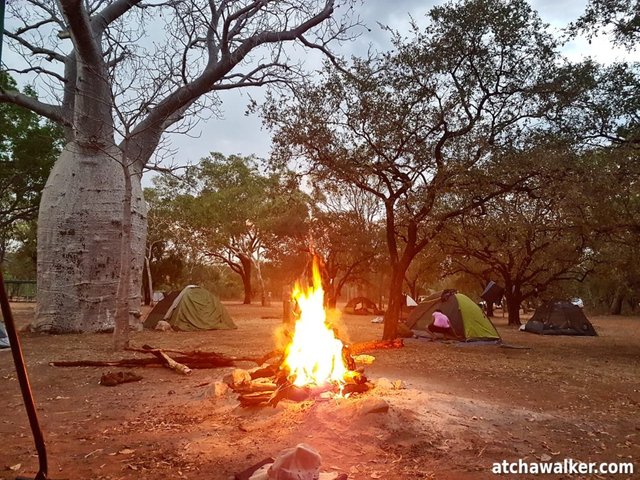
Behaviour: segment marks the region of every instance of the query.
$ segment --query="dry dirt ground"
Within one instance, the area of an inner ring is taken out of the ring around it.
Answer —
[[[349,473],[349,479],[499,479],[491,471],[494,461],[561,461],[567,458],[590,462],[634,462],[636,474],[611,476],[547,475],[543,478],[640,478],[640,318],[592,317],[600,337],[546,337],[522,333],[506,326],[506,320],[498,316],[495,322],[506,343],[529,348],[511,349],[494,346],[464,346],[408,339],[405,349],[374,352],[375,363],[365,368],[370,379],[402,380],[407,388],[399,390],[376,388],[364,395],[384,398],[390,405],[389,413],[362,414],[363,397],[321,402],[280,403],[277,408],[238,409],[233,395],[215,398],[210,383],[221,379],[231,369],[197,370],[189,377],[161,368],[134,369],[144,380],[109,388],[97,384],[108,368],[59,368],[48,365],[52,360],[106,360],[136,355],[110,352],[110,335],[44,336],[23,332],[22,341],[49,453],[51,479],[171,479],[226,480],[248,466],[304,441],[321,452],[324,469]],[[280,305],[269,307],[226,305],[239,326],[238,330],[197,333],[135,332],[132,343],[187,350],[213,350],[230,355],[262,355],[274,347],[273,333],[279,324]],[[36,472],[37,460],[9,352],[0,353],[0,480]],[[383,326],[370,323],[371,317],[344,317],[352,341],[380,339]],[[30,304],[13,304],[19,323],[24,326],[34,313]],[[508,479],[542,478],[528,475],[502,475]]]

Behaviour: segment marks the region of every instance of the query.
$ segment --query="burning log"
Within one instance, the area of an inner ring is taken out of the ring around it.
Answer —
[[[252,382],[251,384],[232,387],[233,391],[240,394],[246,394],[262,392],[267,392],[272,393],[279,387],[274,383],[262,383]]]
[[[298,387],[288,383],[281,385],[274,391],[267,404],[275,407],[282,399],[286,399],[299,402],[309,399],[311,396],[311,391],[310,387]]]
[[[258,392],[254,393],[241,394],[238,398],[239,403],[240,401],[240,406],[245,407],[255,406],[265,404],[269,401],[273,394],[273,392]]]
[[[368,391],[370,387],[367,383],[362,383],[360,384],[348,384],[344,386],[342,394],[344,395],[356,393],[363,393]]]
[[[275,377],[278,369],[278,365],[270,365],[266,367],[261,367],[252,371],[249,371],[252,380],[260,378],[264,378]]]

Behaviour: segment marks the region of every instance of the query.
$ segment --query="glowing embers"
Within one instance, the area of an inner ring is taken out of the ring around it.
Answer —
[[[323,305],[324,295],[319,268],[314,259],[311,286],[304,287],[301,281],[295,285],[292,294],[297,313],[294,325],[284,335],[286,339],[281,350],[271,353],[270,358],[279,357],[276,363],[267,364],[246,373],[249,378],[242,382],[230,382],[229,386],[236,392],[240,394],[238,398],[242,406],[263,405],[275,405],[282,400],[300,401],[312,399],[330,399],[367,391],[370,387],[362,369],[357,369],[349,348],[339,337],[337,331],[327,319],[327,313]]]

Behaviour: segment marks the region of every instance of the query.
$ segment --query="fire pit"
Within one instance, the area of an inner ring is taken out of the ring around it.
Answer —
[[[312,266],[312,284],[306,288],[300,281],[294,286],[292,296],[299,308],[293,328],[287,335],[288,341],[283,351],[273,352],[272,358],[278,358],[277,362],[248,372],[248,378],[239,374],[231,376],[229,386],[239,394],[238,400],[242,406],[261,405],[275,405],[282,400],[302,401],[310,399],[340,397],[366,391],[371,387],[362,368],[358,368],[349,348],[339,337],[336,329],[328,322],[324,302],[324,297],[318,265],[315,259]]]

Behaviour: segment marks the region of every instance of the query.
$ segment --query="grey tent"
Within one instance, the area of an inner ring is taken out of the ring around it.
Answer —
[[[153,329],[160,319],[167,321],[175,330],[190,331],[202,330],[231,329],[237,328],[227,311],[218,298],[202,287],[190,285],[186,287],[175,297],[171,306],[167,309],[162,317],[154,314],[153,321],[145,321],[145,327]]]
[[[524,331],[532,333],[547,335],[566,335],[597,336],[597,333],[581,308],[567,300],[551,300],[538,307],[529,321],[525,324]]]
[[[349,314],[362,315],[369,315],[373,314],[377,315],[381,313],[376,304],[371,300],[363,296],[355,297],[348,301],[344,308],[344,312]]]

